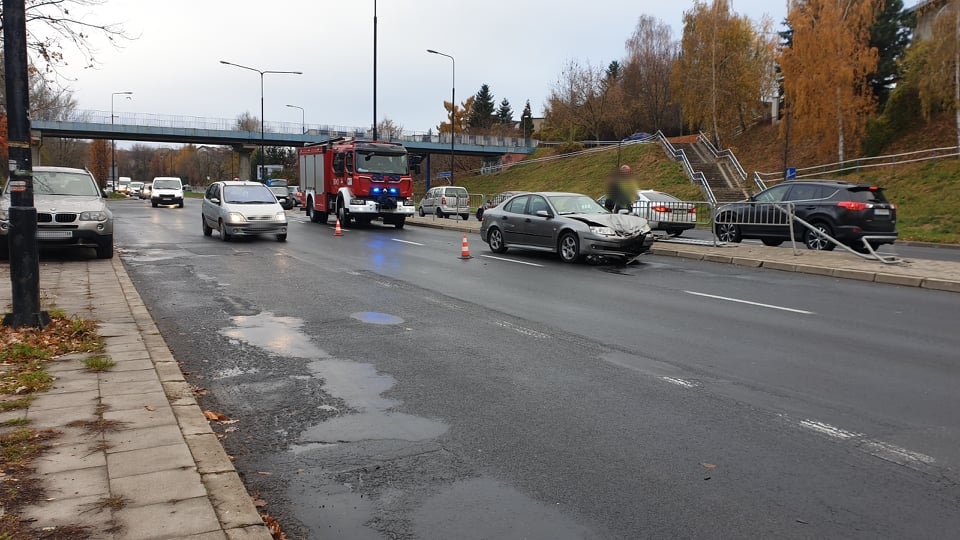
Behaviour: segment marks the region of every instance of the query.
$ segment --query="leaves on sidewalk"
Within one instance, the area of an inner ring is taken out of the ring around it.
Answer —
[[[206,409],[203,413],[205,417],[209,420],[214,421],[225,421],[229,419],[226,415],[207,410]]]

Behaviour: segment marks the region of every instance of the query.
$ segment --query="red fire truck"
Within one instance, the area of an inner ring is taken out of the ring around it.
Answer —
[[[330,214],[335,215],[345,228],[353,221],[359,224],[367,224],[378,217],[386,224],[392,224],[398,229],[403,228],[406,217],[414,214],[413,186],[409,171],[406,150],[401,144],[382,142],[365,142],[342,139],[319,145],[303,147],[299,150],[300,184],[305,193],[305,208],[312,222],[326,223]]]

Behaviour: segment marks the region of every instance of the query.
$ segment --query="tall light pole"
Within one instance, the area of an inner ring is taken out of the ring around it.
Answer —
[[[301,116],[302,120],[301,122],[302,134],[306,134],[305,125],[305,113],[304,108],[296,105],[287,104],[286,107],[291,108],[299,109],[301,112]]]
[[[115,157],[115,139],[111,139],[111,169],[110,173],[113,191],[116,191],[117,185],[117,181]],[[115,97],[119,95],[123,95],[127,96],[127,99],[131,99],[130,97],[134,93],[131,91],[124,91],[122,92],[115,92],[111,94],[111,126],[114,126],[114,109]]]
[[[440,55],[449,58],[452,62],[452,77],[451,100],[451,133],[450,156],[450,183],[452,186],[454,179],[454,158],[455,116],[456,107],[455,98],[455,60],[453,56],[434,50],[428,49],[428,53]]]
[[[376,0],[374,0],[373,34],[373,138],[374,141],[378,140],[377,125],[378,120],[377,119],[377,5]]]
[[[261,127],[261,139],[260,143],[261,155],[261,166],[262,176],[265,176],[265,163],[266,159],[265,152],[265,134],[264,101],[264,85],[263,80],[265,74],[289,74],[302,75],[301,71],[290,71],[262,70],[229,62],[224,60],[220,60],[220,64],[228,65],[255,72],[260,75],[261,113],[260,121]],[[260,179],[265,180],[265,178]]]

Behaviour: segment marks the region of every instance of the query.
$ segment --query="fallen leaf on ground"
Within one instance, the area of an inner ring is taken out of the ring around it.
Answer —
[[[156,407],[149,405],[148,405],[144,407],[147,411],[151,411],[152,412],[156,410]]]
[[[229,425],[230,424],[234,424],[239,422],[239,419],[233,419],[231,420],[225,420],[221,421],[221,424]]]
[[[226,415],[207,410],[208,411],[204,411],[204,416],[209,420],[213,420],[224,421],[228,419]]]
[[[256,473],[260,475],[267,476],[272,475],[272,473],[271,472],[263,471],[259,471]]]
[[[225,433],[229,433],[233,432],[238,431],[239,428],[235,427],[229,427],[224,430]]]
[[[707,463],[702,463],[702,466],[707,469],[715,469],[716,467],[716,465],[715,464]]]
[[[255,499],[253,502],[255,507],[260,508],[267,506],[268,504],[265,500],[261,499]]]

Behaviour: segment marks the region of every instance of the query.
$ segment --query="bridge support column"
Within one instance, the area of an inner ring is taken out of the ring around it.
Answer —
[[[41,161],[40,157],[42,144],[42,138],[40,132],[32,129],[31,134],[31,159],[33,167],[41,165]]]
[[[234,150],[238,155],[239,159],[238,172],[237,176],[240,180],[247,181],[251,180],[251,157],[255,147],[241,146],[234,146]]]

